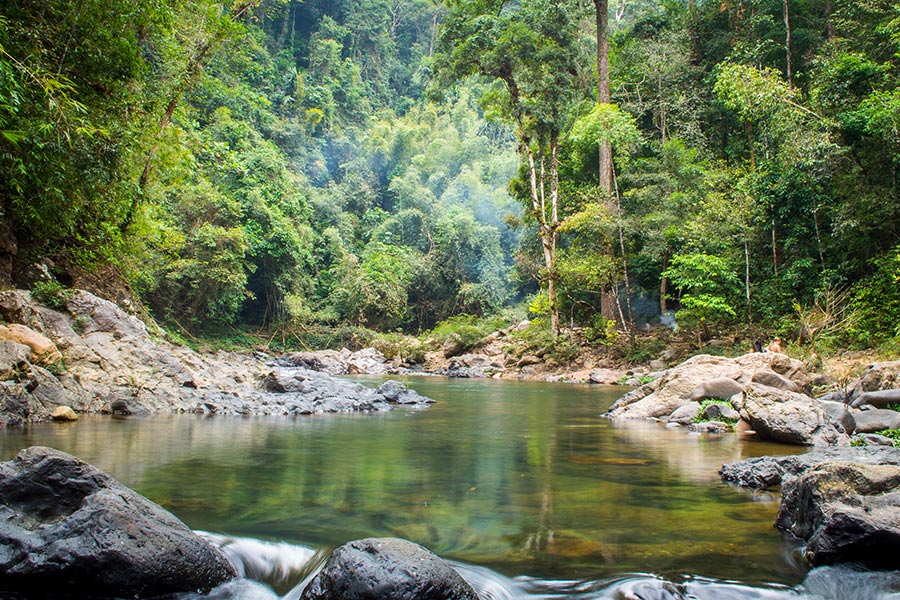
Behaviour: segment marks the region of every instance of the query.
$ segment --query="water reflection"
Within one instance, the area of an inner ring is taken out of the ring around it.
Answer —
[[[651,572],[671,579],[687,573],[751,583],[799,583],[803,571],[783,558],[788,548],[772,526],[777,506],[720,484],[716,472],[723,462],[746,456],[797,449],[751,445],[732,436],[699,437],[647,423],[612,423],[598,417],[621,390],[569,385],[482,381],[450,381],[432,378],[415,382],[416,389],[440,402],[428,410],[399,410],[384,414],[319,416],[294,419],[169,416],[122,420],[91,416],[73,425],[50,424],[0,434],[0,453],[5,460],[27,445],[51,445],[93,463],[167,508],[195,529],[324,548],[366,536],[399,536],[419,542],[442,556],[503,573],[549,580],[601,581],[629,572]]]

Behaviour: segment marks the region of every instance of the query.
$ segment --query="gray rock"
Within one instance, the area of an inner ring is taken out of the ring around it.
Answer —
[[[768,369],[759,369],[752,375],[751,382],[763,385],[797,393],[803,393],[803,389],[798,385],[786,377]]]
[[[206,591],[234,577],[236,572],[224,555],[194,533],[170,513],[117,482],[104,472],[67,454],[49,448],[33,447],[20,452],[14,461],[0,464],[0,548],[0,589],[20,593],[30,598],[59,596],[64,581],[65,592],[73,597],[147,597],[183,592]]]
[[[424,405],[435,401],[425,397],[410,389],[403,383],[393,380],[388,380],[381,385],[376,391],[380,394],[390,403],[404,405]]]
[[[471,587],[449,564],[421,546],[405,540],[393,538],[369,538],[348,543],[334,550],[324,566],[302,592],[300,600],[478,600],[478,596]]]
[[[817,399],[820,405],[827,414],[836,422],[841,425],[844,432],[850,434],[856,430],[856,423],[854,417],[848,409],[846,405],[840,402],[836,402],[822,399]]]
[[[864,433],[860,434],[857,434],[852,437],[851,442],[859,442],[866,446],[893,446],[893,441],[891,438],[873,433]]]
[[[855,423],[855,431],[858,433],[872,433],[888,429],[895,429],[900,428],[900,412],[882,409],[872,409],[855,412],[853,416]]]
[[[700,406],[699,402],[692,402],[682,406],[674,411],[668,418],[668,422],[683,425],[688,425],[694,422],[699,414]]]
[[[900,467],[893,465],[873,465],[837,462],[821,464],[796,476],[784,479],[782,489],[782,502],[776,522],[777,527],[806,542],[805,557],[814,566],[850,562],[857,563],[876,568],[896,569],[900,564],[896,551],[900,546]]]
[[[765,456],[746,459],[725,464],[719,472],[724,482],[735,485],[757,489],[763,489],[781,484],[783,475],[793,476],[827,462],[845,462],[870,465],[886,464],[900,466],[900,449],[891,447],[831,447],[816,449],[808,453],[783,456]]]
[[[718,399],[727,399],[743,391],[743,386],[733,379],[725,377],[721,377],[706,381],[697,386],[690,394],[691,401],[698,401],[709,398]]]
[[[741,409],[742,416],[763,439],[792,444],[821,446],[844,445],[849,444],[849,437],[827,413],[819,403],[808,396],[759,384],[750,384],[746,389]]]
[[[730,405],[715,403],[711,403],[704,408],[703,415],[704,418],[714,421],[736,421],[740,419],[740,414]]]
[[[900,388],[900,361],[876,363],[869,366],[854,386],[851,392],[851,397],[856,398],[860,393],[866,392]]]
[[[0,378],[5,379],[9,379],[24,367],[27,367],[28,359],[30,355],[31,351],[29,347],[13,341],[4,340],[0,342]]]
[[[867,392],[863,392],[854,398],[851,403],[851,407],[859,407],[865,405],[870,405],[879,408],[884,408],[891,404],[900,404],[900,389],[890,389],[888,390],[883,390]]]

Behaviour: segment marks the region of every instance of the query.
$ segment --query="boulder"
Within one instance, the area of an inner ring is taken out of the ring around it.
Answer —
[[[32,362],[48,365],[56,363],[62,359],[62,355],[54,343],[46,336],[24,325],[17,323],[12,323],[8,325],[0,325],[0,340],[9,341],[26,346],[31,350]]]
[[[843,428],[844,432],[850,434],[856,430],[856,423],[854,417],[848,409],[846,405],[840,402],[821,399],[817,399],[818,403],[828,415]]]
[[[69,455],[50,448],[33,447],[21,451],[13,461],[0,464],[0,576],[0,589],[30,598],[58,597],[64,584],[66,594],[72,597],[148,597],[210,589],[235,577],[235,571],[224,555],[189,529],[170,513],[124,486],[102,471]]]
[[[55,421],[70,422],[78,421],[78,416],[72,408],[68,406],[59,406],[51,412],[50,418]]]
[[[699,402],[691,402],[675,410],[668,418],[668,422],[683,425],[689,425],[695,421],[699,414],[700,406]]]
[[[702,383],[692,390],[689,398],[693,401],[698,401],[709,398],[725,400],[737,394],[742,393],[743,388],[736,380],[726,377],[720,377]]]
[[[838,424],[828,414],[818,402],[808,396],[759,384],[751,384],[747,386],[740,408],[741,415],[762,438],[784,443],[818,446],[849,445],[849,437]]]
[[[334,550],[320,572],[311,580],[300,596],[301,600],[477,600],[478,596],[469,584],[447,563],[420,545],[398,538],[368,538],[347,543]]]
[[[804,553],[809,563],[815,566],[847,562],[859,563],[873,568],[897,569],[900,565],[900,466],[859,464],[842,462],[831,462],[822,464],[783,481],[782,503],[776,521],[777,527],[806,542]]]
[[[851,403],[851,407],[859,407],[865,405],[870,405],[879,408],[884,408],[892,404],[900,404],[900,389],[888,389],[886,390],[864,392],[855,397]]]
[[[864,446],[893,446],[893,441],[891,438],[873,433],[861,433],[854,435],[851,439],[851,444],[858,443]]]
[[[797,393],[804,393],[801,387],[786,377],[768,369],[759,369],[752,374],[751,382]]]
[[[882,409],[871,409],[857,412],[853,414],[855,425],[855,432],[860,433],[873,433],[884,430],[900,428],[900,412]]]

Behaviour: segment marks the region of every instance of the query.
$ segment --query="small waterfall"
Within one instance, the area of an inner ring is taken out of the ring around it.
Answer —
[[[231,537],[205,532],[196,532],[224,553],[235,568],[241,578],[262,582],[277,590],[289,588],[301,581],[324,560],[323,552],[302,546],[285,543],[267,542],[251,538]]]

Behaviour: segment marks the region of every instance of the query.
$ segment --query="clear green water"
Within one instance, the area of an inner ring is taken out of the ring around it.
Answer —
[[[46,424],[0,433],[0,459],[7,460],[28,445],[50,445],[91,462],[168,509],[194,529],[328,548],[365,536],[399,536],[421,543],[445,558],[488,567],[502,573],[555,580],[597,580],[629,572],[653,573],[668,577],[692,575],[745,582],[796,584],[804,575],[790,560],[791,549],[773,527],[778,496],[746,493],[721,484],[716,471],[725,462],[750,456],[799,452],[800,448],[740,441],[736,436],[699,436],[649,423],[613,423],[598,416],[622,393],[621,389],[559,384],[418,378],[411,385],[439,402],[427,410],[400,409],[384,414],[314,416],[294,419],[169,416],[121,419],[87,416],[75,424]]]

